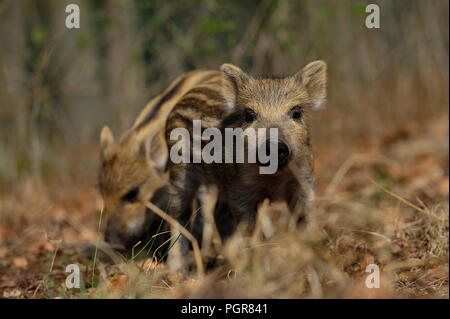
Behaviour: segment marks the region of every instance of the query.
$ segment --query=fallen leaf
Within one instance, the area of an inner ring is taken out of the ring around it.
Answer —
[[[437,187],[438,192],[443,195],[448,195],[449,193],[449,177],[444,177],[446,178],[443,178],[438,182]]]
[[[23,257],[17,257],[13,258],[13,265],[20,268],[26,268],[28,265],[28,261]]]
[[[80,239],[77,232],[72,228],[70,227],[64,227],[62,230],[62,237],[65,243],[70,245],[79,243],[80,241]]]
[[[366,267],[371,264],[375,264],[375,259],[373,255],[367,252],[364,256],[360,264],[361,268],[361,269],[365,271]]]
[[[128,281],[128,279],[126,275],[118,275],[115,280],[111,282],[111,286],[112,290],[117,290],[122,289],[127,285]]]
[[[183,279],[183,274],[180,272],[178,272],[178,273],[170,275],[168,277],[169,282],[173,284],[174,283],[181,281],[182,277]]]
[[[45,251],[54,252],[55,248],[53,244],[46,240],[47,239],[42,238],[42,239],[33,244],[28,247],[27,251],[32,254],[37,255]]]
[[[7,253],[7,249],[3,247],[1,247],[0,250],[0,258],[4,258],[5,257]]]
[[[0,285],[1,288],[9,288],[17,286],[17,284],[14,280],[10,279],[5,279],[7,280],[3,280]]]
[[[3,293],[3,297],[6,298],[16,298],[20,297],[22,293],[21,292],[19,289],[15,288],[16,289],[8,290],[4,291]]]

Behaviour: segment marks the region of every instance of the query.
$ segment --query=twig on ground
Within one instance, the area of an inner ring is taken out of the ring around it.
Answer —
[[[353,154],[348,157],[337,171],[333,178],[325,190],[325,195],[329,195],[333,194],[336,190],[338,186],[351,167],[360,162],[364,163],[367,162],[374,162],[383,163],[387,165],[390,164],[397,164],[397,162],[383,156],[379,156],[363,154]]]
[[[384,187],[370,178],[368,178],[371,183],[378,187],[383,191],[389,195],[397,199],[408,206],[422,213],[441,221],[444,221],[444,219],[429,212],[417,206],[409,201],[394,193],[388,190]]]
[[[178,230],[183,235],[190,241],[193,247],[194,255],[197,267],[198,274],[200,278],[204,278],[204,267],[202,262],[201,253],[197,239],[185,228],[176,220],[172,217],[163,211],[158,207],[149,201],[148,201],[143,204],[148,208],[152,210],[152,211]]]

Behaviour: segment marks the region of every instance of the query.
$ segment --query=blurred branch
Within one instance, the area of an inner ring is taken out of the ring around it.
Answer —
[[[260,29],[265,16],[269,7],[269,0],[264,0],[260,2],[260,3],[253,17],[248,26],[248,27],[239,43],[235,47],[231,55],[231,63],[238,63],[248,47],[252,39],[254,39]]]

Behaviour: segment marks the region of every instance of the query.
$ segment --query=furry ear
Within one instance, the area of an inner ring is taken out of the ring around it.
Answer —
[[[100,149],[101,155],[103,158],[105,154],[107,149],[114,143],[114,137],[112,132],[109,128],[108,126],[104,126],[102,129],[100,136]]]
[[[226,103],[226,106],[230,109],[234,108],[240,86],[247,83],[249,80],[249,76],[243,71],[238,67],[232,64],[223,64],[220,69],[222,76],[222,93]]]
[[[308,64],[300,71],[296,75],[296,77],[306,89],[310,98],[314,105],[314,109],[320,108],[324,103],[326,99],[327,72],[327,66],[325,62],[320,60],[318,60]]]
[[[165,168],[167,160],[167,155],[164,149],[166,146],[164,136],[156,132],[151,135],[142,138],[140,142],[138,151],[139,155],[145,157],[150,163],[153,169],[157,175],[161,175]]]

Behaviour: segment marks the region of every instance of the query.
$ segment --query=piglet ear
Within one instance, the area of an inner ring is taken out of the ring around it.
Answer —
[[[314,108],[320,108],[324,103],[326,99],[327,73],[327,66],[325,62],[320,60],[317,60],[306,65],[302,70],[298,72],[295,76],[301,83],[305,87],[310,99],[313,104]]]
[[[107,150],[114,142],[114,137],[112,132],[109,128],[108,126],[104,126],[101,132],[100,137],[100,152],[102,157],[106,157],[103,155],[105,155]]]
[[[167,160],[168,158],[166,148],[165,140],[163,135],[158,132],[154,132],[148,136],[146,136],[140,140],[138,150],[138,155],[144,157],[148,161],[149,161],[152,168],[157,175],[162,175],[166,166]]]
[[[232,64],[223,64],[220,69],[222,76],[222,94],[228,108],[234,108],[240,87],[245,84],[249,81],[249,76],[243,71],[238,67]]]

